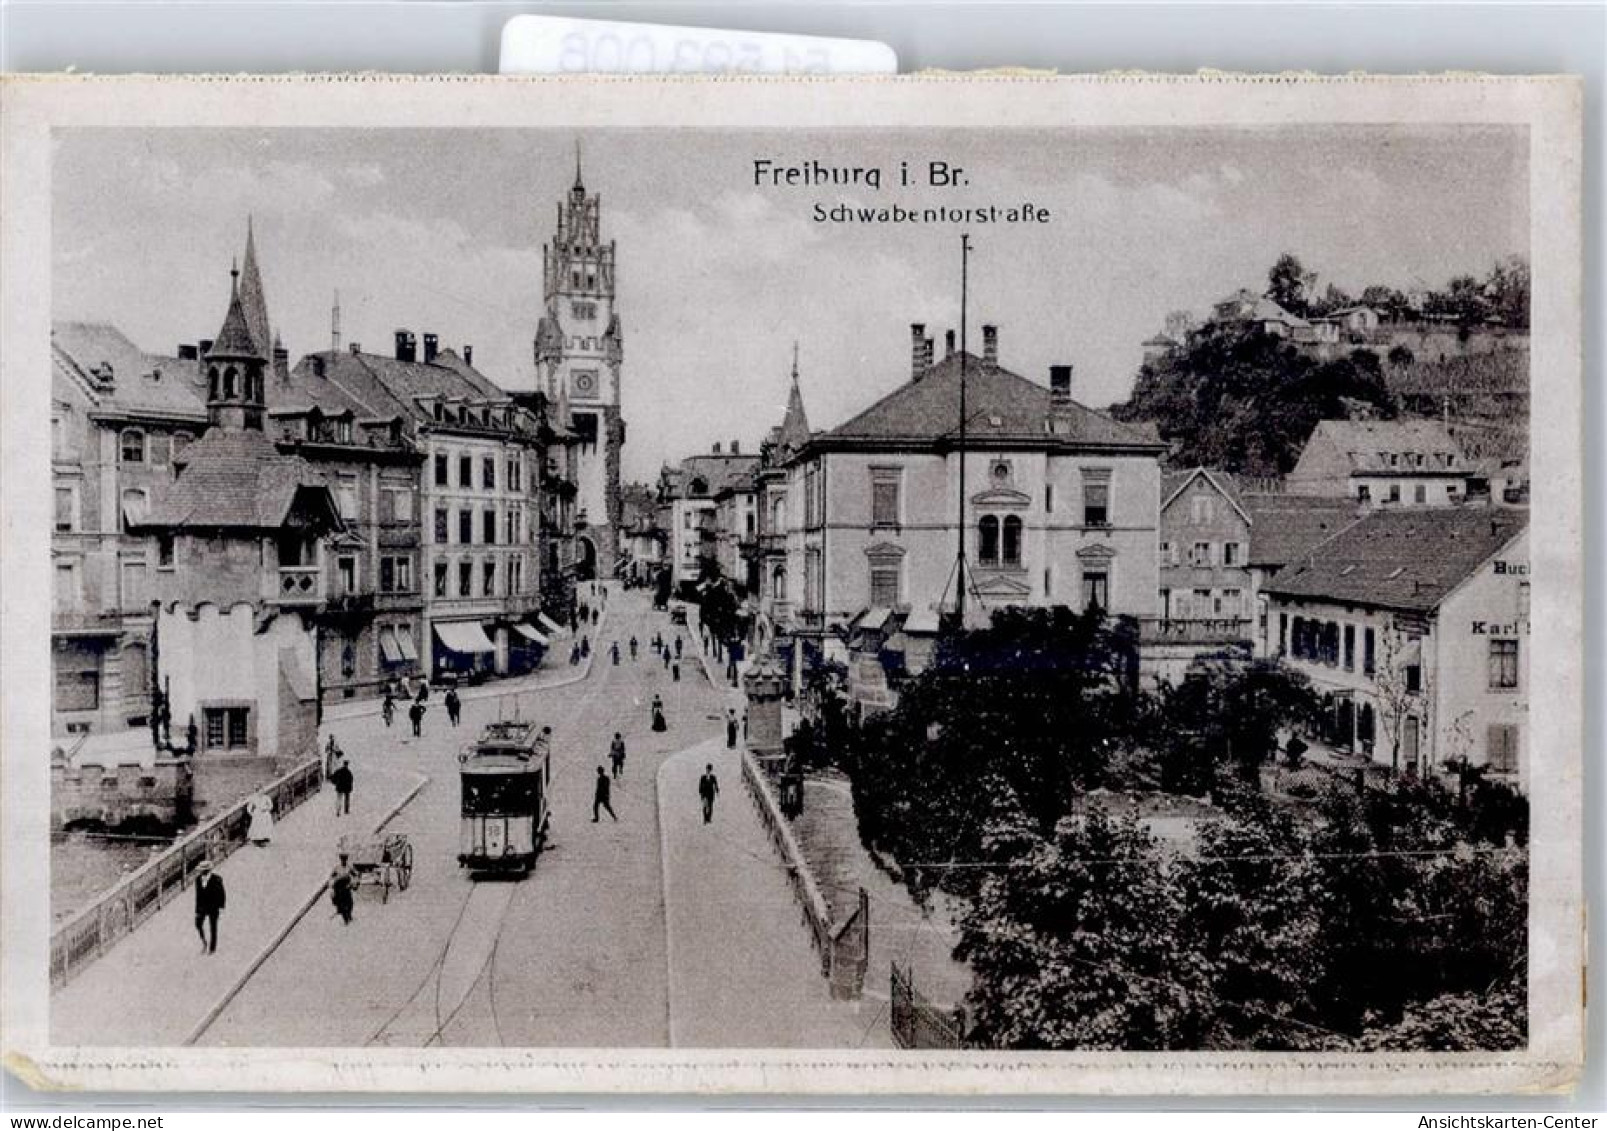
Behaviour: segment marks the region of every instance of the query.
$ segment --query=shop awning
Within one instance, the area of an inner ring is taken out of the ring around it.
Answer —
[[[539,624],[545,629],[548,634],[554,637],[563,635],[566,630],[550,618],[544,613],[538,613],[536,619]]]
[[[406,631],[398,629],[395,634],[403,659],[407,661],[416,661],[418,657],[411,630],[409,627]]]
[[[476,653],[495,652],[495,646],[486,636],[479,623],[466,621],[464,622],[439,622],[434,625],[434,630],[439,640],[449,649],[456,652],[472,654]]]
[[[1401,668],[1421,664],[1421,644],[1420,639],[1410,639],[1402,649],[1398,663]]]
[[[903,626],[903,631],[907,633],[936,635],[940,628],[939,614],[936,610],[928,609],[917,609],[910,612]]]
[[[379,643],[384,663],[395,664],[404,662],[404,657],[398,641],[398,637],[393,627],[388,626],[381,629],[379,637]]]
[[[515,622],[512,626],[514,631],[527,640],[545,647],[550,645],[550,639],[531,625]]]
[[[856,627],[868,630],[877,630],[883,627],[891,614],[891,609],[884,607],[871,607],[864,612],[858,622]]]

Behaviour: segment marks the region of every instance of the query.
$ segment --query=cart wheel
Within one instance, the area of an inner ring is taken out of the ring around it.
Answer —
[[[400,891],[406,891],[410,884],[413,865],[413,851],[410,843],[403,842],[397,855],[397,885]]]

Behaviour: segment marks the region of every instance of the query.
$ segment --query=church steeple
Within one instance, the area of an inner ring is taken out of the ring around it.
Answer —
[[[575,142],[575,178],[572,190],[577,195],[584,195],[584,188],[582,176],[581,151],[581,143],[578,137]]]
[[[789,398],[779,437],[779,445],[788,453],[798,451],[809,439],[811,434],[804,407],[799,380],[798,357],[798,344],[794,342]]]
[[[258,264],[254,238],[254,226],[252,218],[248,215],[248,228],[246,245],[240,267],[240,294],[243,310],[254,341],[260,350],[266,350],[271,338],[265,293]]]
[[[262,430],[264,404],[264,374],[268,363],[266,338],[259,340],[253,333],[241,282],[241,269],[232,263],[229,306],[221,327],[206,357],[209,420],[213,427],[231,430]],[[254,250],[248,233],[247,259],[254,265]]]

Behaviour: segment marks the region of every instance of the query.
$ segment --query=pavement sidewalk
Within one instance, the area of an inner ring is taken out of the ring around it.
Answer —
[[[833,1001],[782,865],[768,838],[742,780],[738,751],[725,748],[723,736],[668,757],[658,770],[657,791],[663,852],[672,1047],[886,1048],[891,1044],[886,1018],[880,1003]],[[703,824],[697,789],[698,778],[711,762],[721,787],[712,824]]]
[[[333,790],[328,786],[277,822],[269,846],[243,845],[217,867],[226,887],[227,905],[220,920],[216,953],[204,954],[193,923],[194,895],[189,888],[52,996],[50,1018],[52,1044],[152,1046],[181,1045],[246,978],[315,900],[335,861],[335,844],[341,833],[368,835],[406,804],[428,779],[424,775],[353,760],[356,780],[350,815],[335,816]]]

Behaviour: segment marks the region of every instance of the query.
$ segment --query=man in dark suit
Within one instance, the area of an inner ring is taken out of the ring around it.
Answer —
[[[222,878],[215,873],[210,861],[201,861],[196,883],[195,922],[196,930],[202,941],[204,953],[216,953],[219,917],[226,904],[226,894]],[[210,926],[210,939],[207,935]]]

